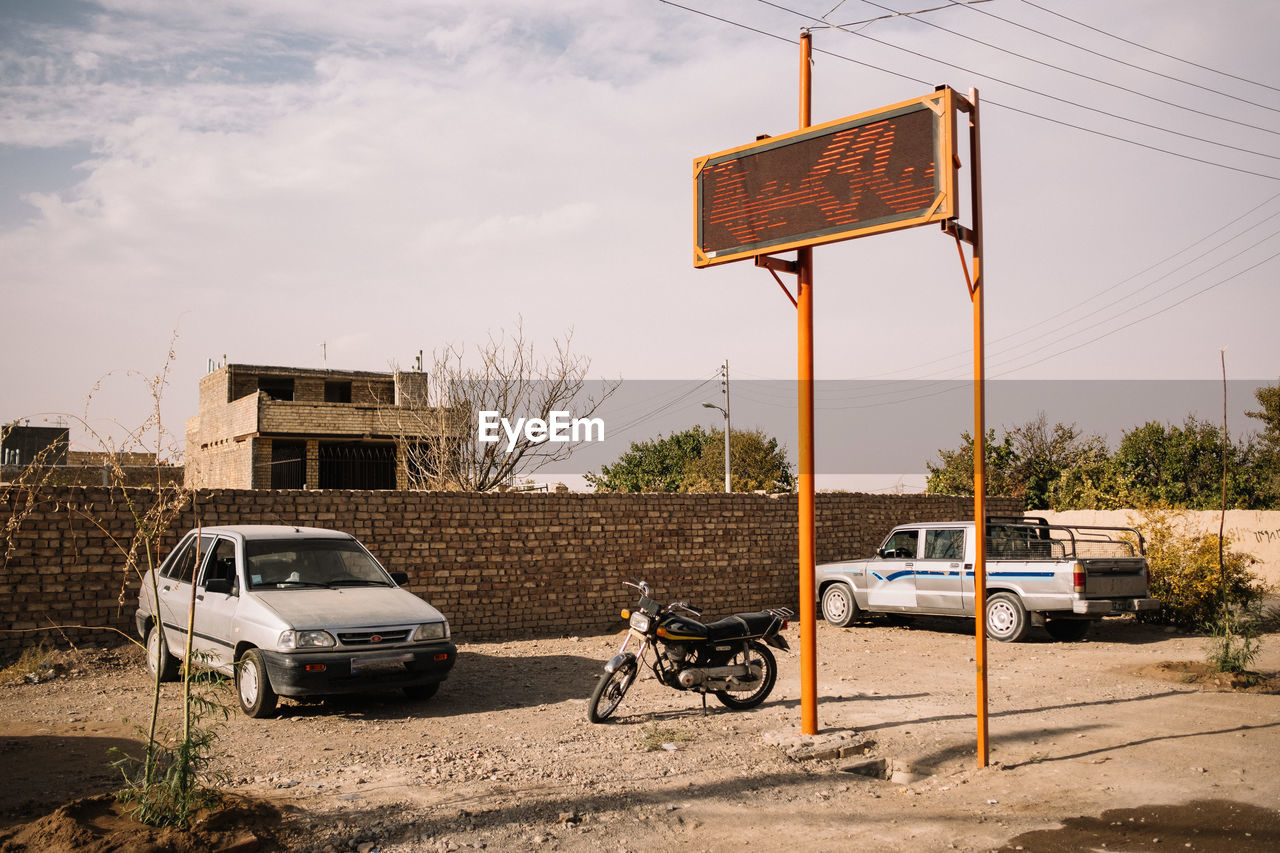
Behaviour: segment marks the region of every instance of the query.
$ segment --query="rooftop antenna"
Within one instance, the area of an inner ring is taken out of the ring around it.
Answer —
[[[322,341],[321,345],[322,353],[322,360],[324,369],[327,371],[327,342]]]

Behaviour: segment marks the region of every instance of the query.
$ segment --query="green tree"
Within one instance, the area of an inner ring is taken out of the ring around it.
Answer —
[[[1009,474],[1011,494],[1024,498],[1027,509],[1042,509],[1055,508],[1051,496],[1055,484],[1084,465],[1092,466],[1107,456],[1105,440],[1095,435],[1083,436],[1076,424],[1066,425],[1059,422],[1049,427],[1045,413],[1039,412],[1036,418],[1008,432],[1013,452]]]
[[[715,492],[723,490],[723,430],[707,431],[699,425],[680,432],[643,442],[636,442],[612,464],[603,466],[598,474],[590,473],[585,476],[596,492]],[[758,430],[733,430],[730,445],[733,491],[792,491],[796,485],[784,447],[775,439]]]
[[[700,456],[711,435],[699,425],[681,432],[643,442],[633,442],[628,450],[611,465],[603,465],[599,474],[587,473],[586,479],[596,492],[679,492],[685,481],[686,471]]]
[[[1085,509],[1092,510],[1108,510],[1122,508],[1111,457],[1103,439],[1095,436],[1086,441],[1075,458],[1072,465],[1062,470],[1057,479],[1050,484],[1048,495],[1048,508],[1055,510]]]
[[[1263,503],[1257,480],[1257,451],[1251,441],[1234,442],[1224,438],[1221,427],[1189,415],[1181,427],[1149,422],[1125,433],[1112,459],[1113,473],[1120,499],[1132,506],[1165,506],[1192,509],[1216,509],[1222,506],[1222,476],[1224,451],[1227,458],[1227,506],[1231,508],[1254,508]]]
[[[939,449],[941,464],[926,463],[929,473],[926,483],[926,493],[972,496],[974,492],[974,443],[972,435],[966,431],[961,435],[962,445],[954,450]],[[988,430],[984,448],[986,485],[985,492],[990,495],[1012,495],[1013,472],[1015,455],[1012,439],[1007,430],[1001,439],[997,442],[994,430]]]
[[[764,491],[769,493],[788,492],[795,490],[795,480],[786,457],[786,447],[760,430],[732,430],[730,445],[731,485],[734,492]],[[723,491],[724,485],[723,430],[713,430],[704,444],[701,454],[687,468],[680,491],[701,492]]]
[[[1266,506],[1273,507],[1280,505],[1280,380],[1276,385],[1261,387],[1254,391],[1261,410],[1247,412],[1248,417],[1262,421],[1263,429],[1256,446],[1256,472],[1259,486]]]

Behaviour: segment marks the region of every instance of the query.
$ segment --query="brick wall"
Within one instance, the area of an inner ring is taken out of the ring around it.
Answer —
[[[198,516],[204,524],[279,523],[333,527],[354,533],[389,569],[408,572],[412,590],[441,608],[461,641],[604,632],[620,627],[615,613],[632,598],[622,579],[643,576],[662,599],[686,599],[708,609],[708,616],[774,605],[797,606],[796,498],[743,495],[594,495],[529,493],[487,494],[398,492],[213,490],[198,492],[196,509],[188,508],[161,542],[163,556]],[[135,528],[123,493],[103,488],[73,487],[43,491],[17,531],[0,579],[0,652],[11,653],[42,638],[62,643],[56,624],[72,642],[122,642],[112,628],[131,635],[138,579],[125,576],[123,559],[112,540],[128,542]],[[972,517],[972,499],[921,495],[820,494],[817,499],[818,559],[822,561],[870,555],[890,527],[909,521]],[[0,510],[7,520],[26,504],[25,494],[13,490]],[[1021,505],[1008,499],[991,499],[990,513],[1019,512]],[[136,489],[128,496],[145,508],[151,492]]]
[[[401,413],[386,407],[347,403],[302,402],[267,400],[259,406],[257,430],[264,434],[339,435],[351,436],[392,434]]]

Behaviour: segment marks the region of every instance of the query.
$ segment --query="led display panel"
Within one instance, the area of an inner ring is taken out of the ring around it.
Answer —
[[[954,218],[956,214],[956,169],[953,90],[945,87],[924,97],[756,142],[694,160],[695,206],[695,268],[771,253],[832,242]]]

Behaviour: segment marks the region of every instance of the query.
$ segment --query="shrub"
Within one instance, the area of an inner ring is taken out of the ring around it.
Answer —
[[[1229,538],[1225,540],[1221,571],[1219,567],[1219,538],[1217,534],[1187,532],[1181,516],[1171,510],[1150,510],[1138,525],[1147,541],[1147,555],[1150,577],[1150,594],[1161,601],[1160,621],[1195,630],[1206,630],[1219,619],[1225,607],[1251,611],[1259,607],[1266,588],[1257,575],[1248,568],[1256,561],[1251,555],[1231,550]]]
[[[1246,673],[1250,665],[1259,653],[1261,644],[1257,637],[1257,622],[1252,619],[1245,619],[1227,612],[1210,625],[1208,631],[1209,635],[1206,645],[1206,659],[1217,671],[1227,673]]]

